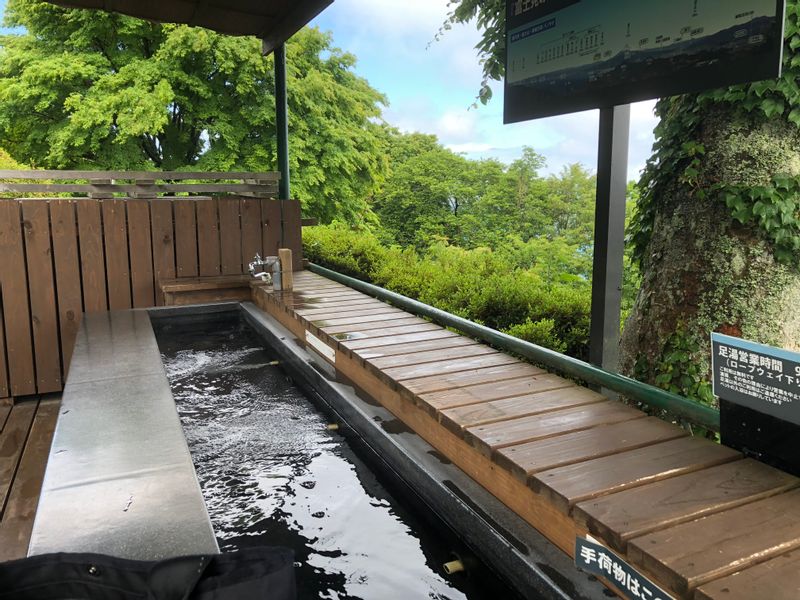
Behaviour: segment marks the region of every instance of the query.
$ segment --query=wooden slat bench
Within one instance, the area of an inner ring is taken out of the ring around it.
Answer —
[[[58,415],[60,396],[53,395],[42,398],[36,397],[13,404],[0,405],[0,562],[22,558],[26,556],[53,434]]]
[[[689,435],[686,431],[554,375],[305,270],[295,274],[295,291],[275,294],[264,288],[253,288],[253,301],[311,347],[328,346],[322,353],[342,377],[373,398],[568,554],[573,555],[576,535],[592,534],[679,598],[795,598],[800,585],[799,555],[800,529],[795,525],[800,507],[800,479],[745,457],[733,450]],[[772,593],[766,596],[752,592],[769,577]]]

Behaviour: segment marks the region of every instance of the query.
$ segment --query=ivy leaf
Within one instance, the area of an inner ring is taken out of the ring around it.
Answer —
[[[768,98],[763,100],[761,104],[761,108],[768,119],[778,115],[783,113],[785,109],[785,105],[783,101],[776,100],[772,98]]]

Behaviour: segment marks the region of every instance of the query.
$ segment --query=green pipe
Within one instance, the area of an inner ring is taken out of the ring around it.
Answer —
[[[626,397],[654,408],[664,410],[675,416],[718,433],[720,426],[719,411],[675,394],[621,375],[601,369],[590,364],[478,324],[407,297],[311,263],[308,268],[313,272],[394,305],[416,315],[428,318],[444,326],[454,328],[471,337],[482,340],[496,347],[516,354],[570,376],[578,378],[591,384],[612,390]]]

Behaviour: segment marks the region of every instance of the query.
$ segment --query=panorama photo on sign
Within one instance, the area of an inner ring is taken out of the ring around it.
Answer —
[[[508,0],[507,11],[505,123],[512,122],[672,95],[776,77],[780,74],[785,0],[561,0]]]

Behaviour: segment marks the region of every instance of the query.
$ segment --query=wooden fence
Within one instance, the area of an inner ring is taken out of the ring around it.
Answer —
[[[302,266],[300,204],[296,201],[238,197],[0,199],[0,398],[61,391],[82,312],[148,307],[161,304],[160,281],[183,277],[242,275],[254,254],[275,255],[281,242],[295,253],[295,265]]]

